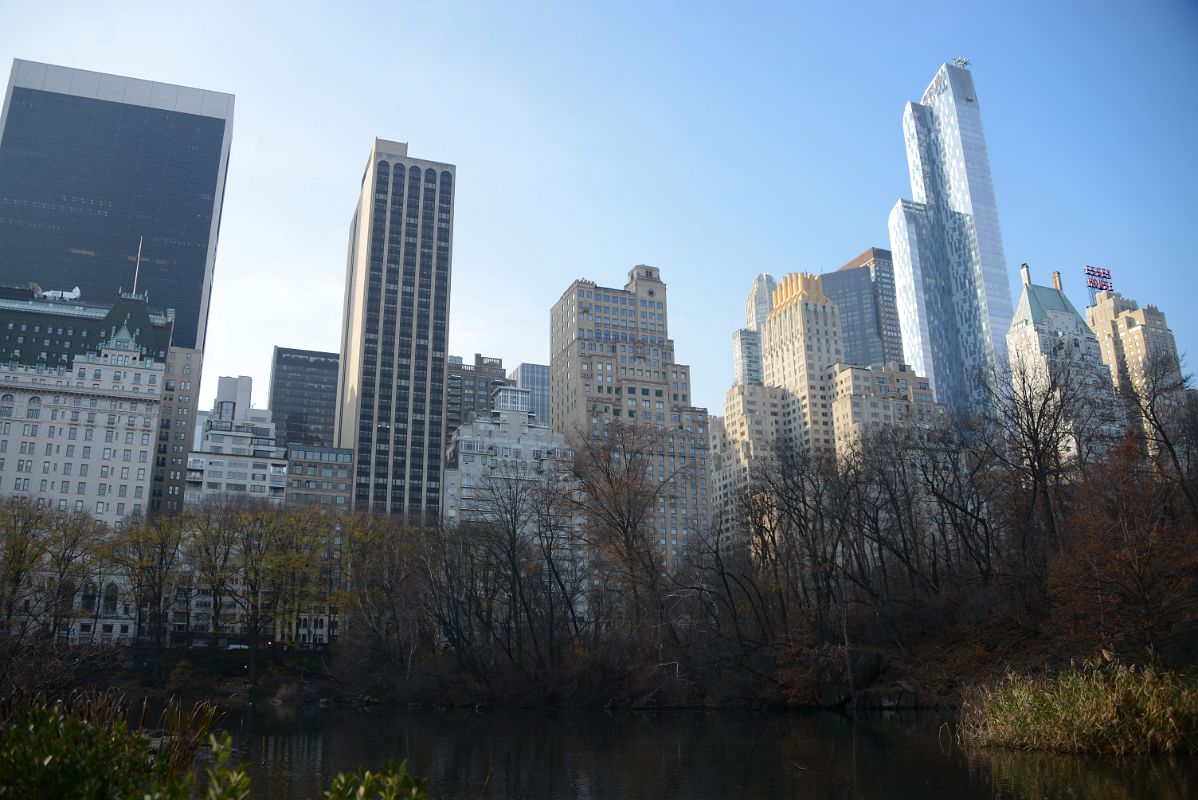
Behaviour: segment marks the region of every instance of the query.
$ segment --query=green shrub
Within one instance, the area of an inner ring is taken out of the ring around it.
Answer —
[[[119,798],[139,796],[145,792],[160,792],[168,789],[165,765],[152,754],[147,738],[129,733],[125,720],[118,720],[108,729],[66,714],[61,706],[26,707],[9,718],[0,733],[0,798]]]
[[[220,738],[210,737],[210,743],[213,754],[213,765],[207,772],[207,790],[204,796],[206,800],[247,800],[250,793],[250,780],[246,771],[240,766],[229,766],[233,750],[230,735],[226,732],[222,732]]]
[[[406,760],[397,768],[391,763],[381,772],[362,771],[347,775],[339,773],[322,795],[327,800],[425,800],[427,780],[415,778],[408,774]]]
[[[1152,666],[1140,668],[1124,665],[1112,659],[1107,663],[1091,661],[1056,676],[1026,677],[1010,673],[996,686],[974,690],[964,701],[959,735],[965,744],[1072,753],[1133,754],[1198,752],[1198,682]]]
[[[206,771],[204,800],[248,800],[251,782],[245,769],[231,765],[233,750],[230,735],[223,731],[219,738],[207,734],[215,718],[215,707],[209,703],[195,703],[189,710],[172,700],[160,719],[161,730],[150,734],[131,724],[127,706],[118,695],[78,693],[52,704],[39,695],[14,694],[0,702],[0,800],[42,800],[48,798],[190,800],[195,779],[194,755],[206,738],[213,754],[213,766]],[[426,800],[426,781],[409,776],[405,763],[379,772],[365,771],[336,777],[322,796],[331,800]]]
[[[170,673],[167,680],[166,687],[167,691],[176,692],[188,688],[193,680],[194,674],[194,666],[188,659],[181,659],[175,664]]]

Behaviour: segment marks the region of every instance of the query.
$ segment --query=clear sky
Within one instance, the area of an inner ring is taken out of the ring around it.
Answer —
[[[235,93],[234,134],[210,319],[202,407],[209,407],[219,374],[253,375],[258,406],[266,405],[272,345],[333,350],[339,345],[348,227],[373,136],[409,142],[412,156],[452,162],[458,167],[449,352],[501,356],[506,364],[548,361],[549,309],[575,277],[622,287],[627,269],[640,262],[658,266],[669,286],[670,323],[678,360],[693,365],[694,400],[719,414],[732,377],[731,333],[743,323],[743,299],[756,272],[829,271],[871,246],[889,247],[886,218],[897,198],[911,196],[900,125],[903,104],[919,97],[941,63],[959,54],[970,59],[982,110],[1013,293],[1020,262],[1028,261],[1038,284],[1059,268],[1075,305],[1086,304],[1082,265],[1110,267],[1123,294],[1163,307],[1192,368],[1198,358],[1198,247],[1198,4],[1191,0],[1129,2],[902,2],[751,5],[694,2],[560,3],[64,3],[0,0],[0,66],[21,58]]]

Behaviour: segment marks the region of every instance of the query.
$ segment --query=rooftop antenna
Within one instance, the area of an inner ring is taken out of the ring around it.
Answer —
[[[139,244],[136,259],[134,280],[132,294],[136,295],[137,286],[139,271],[144,236],[139,236]]]
[[[952,58],[952,63],[956,66],[963,69],[968,67],[971,63],[969,59],[959,56]]]

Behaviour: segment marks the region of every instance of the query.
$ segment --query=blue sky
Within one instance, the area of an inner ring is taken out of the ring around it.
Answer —
[[[719,414],[732,376],[730,334],[743,323],[743,299],[756,272],[831,271],[869,246],[888,247],[887,214],[897,199],[911,196],[900,129],[903,104],[919,97],[941,63],[959,54],[970,58],[983,116],[1013,292],[1023,260],[1041,284],[1058,268],[1076,305],[1084,306],[1083,264],[1108,266],[1123,294],[1161,306],[1192,366],[1198,358],[1198,304],[1193,287],[1198,219],[1198,5],[1190,0],[1150,0],[1140,3],[878,3],[758,6],[706,3],[169,3],[71,4],[0,0],[0,65],[22,58],[231,92],[237,96],[234,135],[212,306],[202,405],[208,407],[219,374],[252,374],[258,405],[266,405],[271,345],[334,350],[338,347],[348,225],[373,136],[409,142],[412,155],[458,165],[450,352],[502,356],[506,364],[548,361],[548,310],[576,276],[622,286],[627,269],[640,262],[659,266],[669,286],[670,322],[679,360],[693,365],[694,399]]]

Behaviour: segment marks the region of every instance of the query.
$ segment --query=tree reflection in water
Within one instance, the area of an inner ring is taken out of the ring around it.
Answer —
[[[360,711],[298,708],[279,713],[271,707],[227,719],[253,778],[254,796],[263,800],[294,800],[310,796],[335,773],[407,759],[413,773],[429,777],[431,795],[439,800],[607,800],[712,800],[734,798],[814,800],[976,798],[1130,800],[1191,797],[1195,786],[1193,768],[1176,762],[1120,763],[1006,752],[965,754],[948,746],[941,729],[944,720],[933,715],[894,714],[858,719],[833,714],[679,713],[640,714],[587,711],[443,712],[378,709]]]

